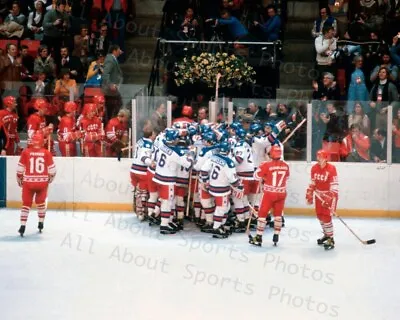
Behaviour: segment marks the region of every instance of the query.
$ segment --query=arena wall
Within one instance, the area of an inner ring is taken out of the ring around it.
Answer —
[[[53,183],[50,187],[48,198],[48,208],[62,210],[130,211],[132,207],[132,196],[129,174],[131,159],[121,159],[120,163],[117,159],[103,158],[64,158],[59,157],[55,158],[57,168],[57,175]],[[338,213],[344,216],[377,217],[400,217],[400,203],[399,199],[400,181],[400,165],[392,165],[365,163],[336,163],[339,179],[340,197],[338,207]],[[304,162],[290,162],[291,171],[285,213],[295,215],[314,215],[313,208],[305,204],[305,191],[309,183],[311,164]],[[16,182],[15,175],[18,159],[17,157],[7,157],[7,208],[19,208],[21,204],[21,191]]]

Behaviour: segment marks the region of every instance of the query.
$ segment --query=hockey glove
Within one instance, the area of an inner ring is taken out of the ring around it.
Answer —
[[[313,204],[313,200],[314,196],[315,186],[314,184],[310,184],[306,192],[306,200],[308,205],[312,205]]]
[[[21,187],[23,186],[23,177],[22,176],[18,176],[17,174],[17,182],[20,188]]]
[[[233,197],[237,198],[238,199],[242,199],[244,195],[244,189],[243,185],[238,185],[240,186],[232,187],[232,193]]]

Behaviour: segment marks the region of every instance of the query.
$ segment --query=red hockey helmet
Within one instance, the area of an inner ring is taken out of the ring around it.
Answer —
[[[93,103],[88,103],[84,105],[85,116],[86,115],[88,115],[92,113],[97,113],[97,106]]]
[[[191,118],[193,114],[193,110],[191,106],[185,105],[182,110],[182,116],[185,116]]]
[[[93,103],[98,104],[104,104],[105,102],[105,97],[102,95],[97,95],[93,97]]]
[[[38,98],[40,99],[35,100],[34,105],[34,109],[39,110],[37,111],[41,110],[46,111],[48,107],[48,102],[44,99],[42,98]]]
[[[6,96],[3,100],[3,105],[7,108],[16,107],[17,104],[16,99],[14,96]]]
[[[270,151],[270,158],[274,160],[279,160],[281,158],[282,154],[282,150],[280,146],[276,145],[272,146],[272,147]]]
[[[78,107],[76,103],[73,101],[69,101],[64,104],[64,111],[67,113],[69,113],[77,111]]]
[[[43,133],[39,132],[37,132],[33,134],[32,139],[32,144],[34,148],[39,148],[43,147],[44,143],[44,138]]]
[[[317,161],[320,157],[321,158],[326,161],[327,161],[329,157],[329,153],[325,150],[322,149],[318,150],[316,155],[317,157]]]

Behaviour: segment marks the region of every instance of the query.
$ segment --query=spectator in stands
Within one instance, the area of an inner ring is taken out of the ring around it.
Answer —
[[[164,130],[167,126],[167,119],[166,114],[167,110],[165,104],[163,103],[159,103],[157,108],[153,113],[151,116],[151,120],[152,128],[160,132],[164,131]]]
[[[51,52],[53,49],[55,62],[60,60],[60,51],[63,44],[63,39],[65,31],[68,29],[69,23],[68,16],[65,11],[66,1],[64,0],[57,0],[56,8],[49,11],[45,14],[43,22],[43,29],[44,35],[42,43],[48,46],[48,50]]]
[[[77,56],[70,56],[68,47],[64,46],[62,46],[60,50],[60,59],[55,61],[57,65],[57,69],[59,70],[64,69],[68,69],[70,70],[71,78],[76,80],[77,84],[83,82],[83,68],[80,60]]]
[[[391,57],[388,51],[381,54],[381,64],[376,66],[372,72],[370,76],[370,80],[373,84],[378,78],[378,72],[383,68],[387,69],[388,73],[389,71],[388,78],[390,81],[397,82],[398,78],[398,67],[395,65],[391,63]]]
[[[369,113],[370,109],[367,102],[369,99],[369,94],[368,90],[366,86],[366,82],[364,74],[362,70],[363,64],[363,60],[362,56],[356,55],[353,60],[353,64],[355,65],[355,69],[351,76],[351,79],[348,92],[347,113],[349,114],[353,113],[354,101],[360,101],[363,103],[365,112]]]
[[[363,109],[363,105],[359,102],[355,102],[354,105],[353,112],[349,115],[348,120],[348,125],[350,129],[352,125],[357,125],[363,134],[367,135],[368,137],[370,134],[370,120],[367,114],[366,115]]]
[[[6,55],[0,57],[0,87],[3,93],[6,89],[6,91],[12,91],[8,93],[15,96],[21,84],[21,75],[23,68],[22,62],[22,58],[18,56],[18,52],[17,47],[13,44],[8,43],[6,47],[7,53]]]
[[[266,120],[267,116],[264,110],[260,107],[254,102],[250,102],[248,105],[248,107],[246,113],[251,114],[255,120],[259,120],[264,121]]]
[[[255,26],[260,28],[261,33],[259,33],[261,40],[267,42],[272,42],[278,40],[279,40],[280,36],[281,26],[281,20],[280,16],[276,14],[276,10],[275,6],[271,5],[269,5],[268,7],[267,5],[268,20],[264,23],[262,24],[257,21],[253,21]]]
[[[34,63],[34,73],[37,74],[43,73],[46,75],[46,79],[51,80],[55,78],[56,72],[56,66],[54,60],[49,53],[48,49],[46,45],[43,45],[39,47],[38,51],[38,55],[35,60]]]
[[[81,63],[84,69],[88,69],[87,68],[92,59],[90,50],[89,39],[89,30],[87,26],[86,25],[82,25],[80,30],[80,34],[74,36],[74,49],[72,52],[72,56],[74,56],[80,58]]]
[[[207,119],[208,119],[208,108],[206,107],[200,107],[198,110],[198,118],[197,122],[200,123],[202,120]]]
[[[69,69],[63,68],[65,69],[61,69],[60,75],[58,80],[56,81],[54,93],[58,100],[63,102],[70,101],[74,101],[77,96],[78,98],[78,90],[77,85],[75,80],[71,78]]]
[[[369,137],[361,132],[358,124],[352,124],[350,128],[349,134],[344,138],[340,147],[340,151],[341,157],[344,161],[351,162],[368,162],[370,159],[369,151],[371,144]]]
[[[108,32],[108,28],[107,24],[102,24],[100,27],[100,32],[97,36],[93,33],[91,34],[90,41],[91,51],[95,56],[99,54],[99,52],[103,53],[107,53],[111,44],[111,43]]]
[[[372,89],[370,93],[370,103],[371,111],[369,115],[371,121],[371,125],[372,129],[379,128],[386,128],[387,122],[387,117],[388,105],[392,104],[393,102],[398,101],[398,92],[396,86],[388,80],[389,74],[389,70],[384,66],[379,69],[378,75],[378,79]]]
[[[99,52],[96,60],[91,63],[89,67],[86,79],[85,87],[101,87],[102,80],[102,76],[104,71],[104,67],[105,55],[101,52]]]
[[[106,102],[106,122],[117,114],[122,105],[122,100],[121,96],[119,92],[119,87],[123,81],[123,77],[122,72],[119,65],[118,58],[122,53],[122,51],[118,45],[111,45],[109,51],[105,59],[104,65],[104,69],[102,81],[102,86],[104,91]]]
[[[35,58],[30,55],[28,50],[29,50],[28,46],[24,45],[23,44],[20,48],[20,53],[22,61],[22,65],[23,65],[25,70],[23,72],[23,80],[26,81],[32,81],[32,77],[34,73],[34,62]]]
[[[369,41],[368,40],[368,39],[370,35],[370,26],[366,23],[367,19],[367,16],[362,12],[355,16],[355,19],[349,24],[348,29],[345,34],[343,38],[357,42]]]
[[[369,44],[363,46],[363,54],[365,59],[364,64],[363,70],[365,75],[370,75],[373,69],[378,65],[381,60],[381,55],[380,57],[381,52],[384,52],[387,45],[384,41],[379,38],[378,32],[374,31],[370,31]],[[368,76],[367,78],[367,85],[368,89],[371,89],[372,85]]]
[[[21,11],[20,4],[18,1],[14,1],[12,4],[12,8],[8,16],[6,17],[5,22],[15,22],[20,25],[24,27],[26,22],[26,17]]]
[[[397,35],[393,37],[392,41],[392,45],[390,48],[390,55],[391,59],[393,62],[397,67],[400,66],[400,47],[399,36]]]
[[[332,73],[328,72],[324,74],[322,79],[322,83],[315,81],[313,83],[313,100],[320,100],[325,101],[330,100],[332,101],[341,99],[340,98],[340,93],[339,89],[334,80],[334,77]]]
[[[39,40],[42,41],[43,39],[43,24],[45,13],[45,4],[44,0],[37,0],[34,2],[35,10],[29,13],[28,19],[27,28],[29,31],[29,36],[35,40]]]
[[[314,21],[314,25],[312,30],[311,32],[313,37],[316,38],[324,35],[323,29],[328,26],[333,28],[333,36],[335,36],[337,32],[337,23],[336,19],[332,16],[329,7],[324,7],[320,9],[320,17]]]
[[[182,40],[200,40],[202,37],[202,33],[201,26],[198,19],[197,18],[194,14],[194,10],[193,9],[189,7],[186,11],[185,15],[184,16],[180,25],[180,29],[178,33],[179,38]]]
[[[323,137],[323,142],[341,142],[344,137],[346,136],[348,128],[347,126],[348,122],[343,112],[337,110],[333,103],[327,103],[327,110],[328,114],[321,113],[320,117],[322,121],[326,126],[326,130]]]
[[[52,90],[51,89],[51,84],[48,79],[47,74],[43,71],[39,71],[37,74],[37,81],[35,82],[35,86],[33,96],[38,97],[49,96],[53,94]]]
[[[242,39],[248,36],[248,31],[236,17],[231,16],[231,15],[228,10],[223,10],[221,13],[221,17],[220,19],[216,19],[216,25],[220,24],[221,25],[225,25],[228,27],[229,33],[229,38],[231,39],[225,39],[228,40],[234,40],[234,41]]]
[[[373,135],[373,139],[370,152],[371,158],[374,162],[386,162],[387,158],[387,141],[386,137],[387,135],[385,130],[378,128],[374,130]]]
[[[126,0],[105,0],[104,7],[107,13],[106,21],[110,30],[112,29],[112,33],[111,35],[113,42],[117,44],[121,48],[121,52],[119,56],[119,61],[124,62],[126,57],[124,52],[125,50],[125,35],[126,27],[128,19],[132,19],[133,10],[132,1]]]
[[[323,34],[318,36],[315,40],[315,48],[317,53],[316,60],[317,64],[318,78],[320,78],[323,73],[328,72],[335,76],[335,67],[334,65],[337,52],[336,51],[337,46],[336,41],[334,37],[334,29],[331,25],[323,28]]]
[[[244,2],[244,0],[223,0],[222,3],[222,8],[229,11],[232,15],[239,19],[241,18],[242,7]]]

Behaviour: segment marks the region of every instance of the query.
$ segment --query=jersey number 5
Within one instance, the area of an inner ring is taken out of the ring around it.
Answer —
[[[30,158],[29,163],[30,161],[30,169],[29,167],[30,174],[41,174],[43,173],[45,169],[45,164],[44,159],[43,157],[39,157],[37,158]]]
[[[286,174],[286,171],[273,171],[272,176],[272,185],[275,187],[281,187],[283,182],[283,180]]]

